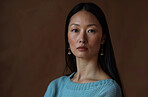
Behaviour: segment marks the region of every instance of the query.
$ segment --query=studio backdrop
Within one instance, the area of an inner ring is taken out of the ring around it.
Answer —
[[[0,97],[43,97],[48,85],[52,80],[62,76],[65,67],[64,50],[64,32],[66,17],[70,10],[77,4],[84,1],[88,2],[89,0],[2,0],[0,2]],[[105,14],[108,24],[117,64],[117,67],[119,71],[123,85],[126,97],[148,97],[148,76],[148,29],[148,11],[147,1],[141,0],[90,0],[92,2],[100,6],[103,10]]]

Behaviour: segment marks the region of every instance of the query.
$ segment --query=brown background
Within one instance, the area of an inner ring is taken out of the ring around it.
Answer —
[[[43,96],[50,81],[61,76],[62,76],[65,64],[64,57],[64,30],[65,20],[67,15],[71,8],[82,0],[34,0],[1,0],[0,3],[0,97],[41,97]],[[148,72],[148,35],[148,6],[146,0],[93,0],[90,2],[93,2],[100,6],[104,11],[108,22],[109,27],[116,58],[117,64],[118,69],[125,89],[126,97],[148,97],[148,76],[147,78]]]

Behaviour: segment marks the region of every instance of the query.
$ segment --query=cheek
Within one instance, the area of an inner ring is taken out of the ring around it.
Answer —
[[[90,43],[92,48],[97,49],[99,50],[101,42],[101,39],[97,37],[93,37],[95,38],[91,39]]]
[[[97,37],[92,37],[91,39],[91,43],[94,44],[100,44],[101,42],[101,37],[99,36]]]
[[[71,48],[76,45],[76,38],[72,35],[68,35],[68,38],[69,44]]]
[[[73,47],[75,43],[74,39],[70,38],[68,39],[69,41],[70,48],[72,45]]]

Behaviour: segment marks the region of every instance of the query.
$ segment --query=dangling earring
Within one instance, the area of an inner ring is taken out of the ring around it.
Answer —
[[[104,55],[103,50],[103,49],[102,47],[100,55],[103,56]]]
[[[68,55],[71,55],[71,52],[69,47],[68,50]]]
[[[103,50],[103,44],[101,44],[100,47],[100,55],[103,56],[104,55]]]

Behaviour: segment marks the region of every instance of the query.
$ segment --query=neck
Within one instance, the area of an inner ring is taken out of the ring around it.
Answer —
[[[98,58],[96,57],[89,59],[80,58],[76,58],[77,66],[77,72],[75,76],[75,78],[78,82],[78,80],[89,79],[87,78],[91,79],[94,79],[101,70],[101,68],[99,66],[98,62]]]

